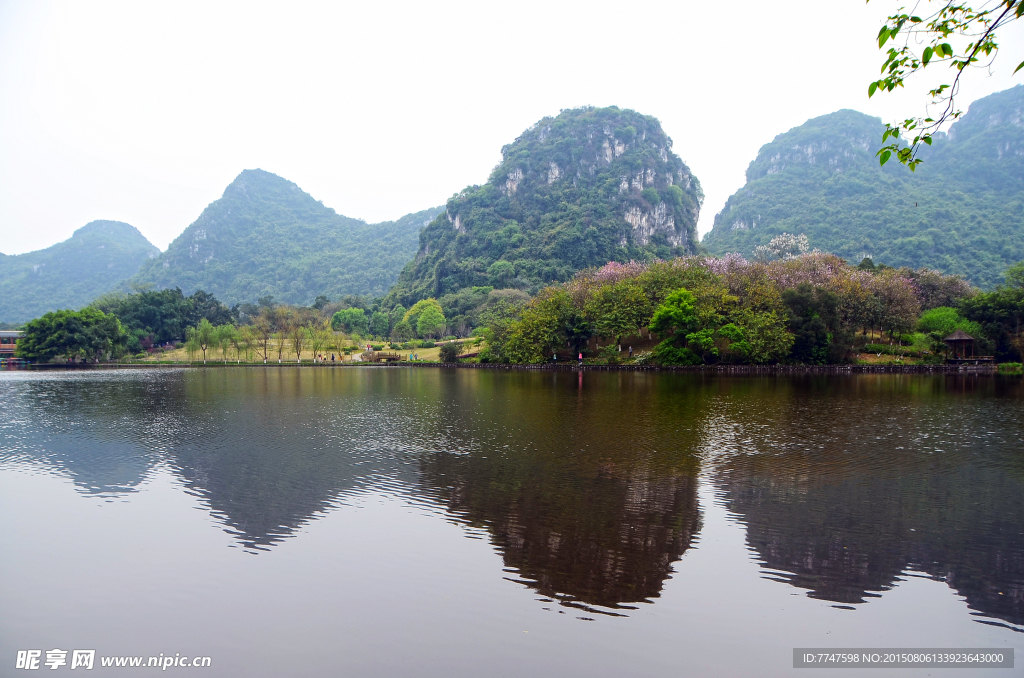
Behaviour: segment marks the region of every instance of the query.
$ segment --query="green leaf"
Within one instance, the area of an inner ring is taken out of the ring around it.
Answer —
[[[869,84],[868,93],[869,98],[873,96],[878,86],[878,82],[873,82]],[[1021,64],[1024,66],[1024,63]]]
[[[880,156],[880,166],[884,166],[891,157],[891,151],[885,149]]]
[[[1015,74],[1023,68],[1024,68],[1024,61],[1022,61],[1016,68],[1013,73],[1014,74]],[[1024,3],[1022,3],[1021,7],[1024,7]]]
[[[925,66],[930,62],[931,58],[934,53],[934,49],[932,47],[928,47],[924,49],[922,56],[922,61]]]
[[[929,136],[925,136],[920,140],[924,143],[930,146],[932,145],[932,138]]]

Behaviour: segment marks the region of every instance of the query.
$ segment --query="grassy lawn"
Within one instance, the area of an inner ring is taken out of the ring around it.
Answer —
[[[919,359],[912,357],[902,357],[883,354],[880,356],[875,353],[860,353],[857,360],[858,364],[881,365],[915,365],[921,362]]]
[[[170,362],[185,363],[189,362],[189,355],[183,347],[175,350],[153,353],[142,359],[133,358],[121,361],[133,364],[148,363],[163,363]],[[410,352],[416,353],[420,362],[439,362],[440,346],[405,350],[388,348],[385,343],[384,352],[398,352],[406,361]],[[207,351],[206,364],[229,363],[235,363],[239,360],[234,350],[229,350],[226,356],[219,351]],[[347,364],[359,364],[358,355],[345,355],[335,350],[322,351],[327,357],[327,363],[330,364],[330,354],[335,353],[336,361],[341,361]],[[296,354],[289,346],[281,355],[281,364],[296,363]],[[243,355],[240,362],[248,364],[263,364],[262,358],[254,355],[248,359]],[[272,346],[267,363],[278,363],[277,347]],[[312,362],[314,357],[312,351],[304,350],[301,355],[302,362]],[[464,346],[463,352],[475,352],[483,348]],[[202,354],[198,353],[194,362],[203,362]]]

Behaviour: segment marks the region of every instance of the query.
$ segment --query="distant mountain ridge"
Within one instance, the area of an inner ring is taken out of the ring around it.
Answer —
[[[445,211],[422,231],[415,259],[406,266],[384,305],[409,305],[426,297],[438,297],[475,286],[514,287],[533,292],[544,284],[568,279],[578,270],[607,263],[696,252],[696,224],[703,196],[700,184],[683,161],[672,150],[672,143],[656,118],[613,106],[606,108],[587,107],[562,111],[559,115],[540,120],[502,150],[502,161],[492,172],[486,184],[466,188],[448,201]]]
[[[701,244],[712,254],[737,252],[750,257],[755,247],[783,232],[807,235],[811,246],[857,261],[865,255],[888,265],[928,266],[951,274],[963,274],[976,284],[987,288],[1001,282],[1005,267],[1024,258],[1024,85],[976,100],[965,115],[923,152],[924,163],[914,174],[894,161],[881,168],[875,156],[884,127],[880,120],[848,109],[813,119],[779,136],[761,149],[748,168],[746,185],[730,197]]]
[[[334,298],[351,294],[382,295],[392,286],[402,268],[415,254],[420,229],[442,211],[440,207],[407,215],[396,221],[373,224],[342,216],[301,190],[296,184],[269,172],[257,169],[243,171],[225,190],[223,196],[209,205],[160,256],[146,263],[130,283],[137,285],[150,285],[159,289],[180,287],[186,295],[202,288],[227,304],[250,302],[269,295],[279,302],[308,304],[321,294]]]
[[[14,323],[23,322],[57,309],[82,307],[136,273],[142,264],[160,253],[159,249],[147,240],[135,227],[123,222],[98,220],[91,222],[76,230],[69,239],[44,249],[18,255],[0,255],[0,322]]]

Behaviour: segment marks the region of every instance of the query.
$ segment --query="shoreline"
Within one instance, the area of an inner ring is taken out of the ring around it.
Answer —
[[[394,368],[399,367],[420,368],[490,369],[516,371],[542,371],[575,372],[579,371],[664,372],[676,372],[710,374],[762,375],[766,376],[796,374],[972,374],[1000,374],[996,365],[717,365],[685,366],[629,365],[580,365],[569,363],[519,364],[412,362],[345,364],[299,363],[228,363],[212,362],[207,364],[185,363],[141,363],[43,364],[12,366],[2,371],[23,371],[173,368],[235,368],[250,367],[275,368],[290,367],[335,369],[344,368]]]

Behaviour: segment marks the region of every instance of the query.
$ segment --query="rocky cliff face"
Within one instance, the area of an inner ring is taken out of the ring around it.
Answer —
[[[747,184],[729,198],[702,244],[713,254],[738,252],[747,256],[782,232],[807,235],[811,246],[859,262],[864,255],[889,265],[927,266],[948,273],[966,275],[973,283],[987,287],[1000,282],[1006,266],[1024,257],[1024,87],[1019,86],[974,102],[967,113],[921,155],[925,162],[914,174],[894,161],[881,168],[875,155],[885,128],[879,119],[847,110],[816,118],[779,136],[761,149],[747,171]]]
[[[616,260],[643,259],[696,252],[696,224],[703,197],[699,182],[672,149],[672,143],[655,118],[612,107],[572,109],[538,122],[502,150],[502,160],[483,186],[471,186],[449,200],[444,214],[424,229],[415,259],[405,268],[389,300],[406,305],[426,296],[440,296],[469,286],[507,284],[493,279],[488,270],[496,261],[507,261],[515,266],[514,286],[529,290],[545,283],[566,279],[579,269]]]

